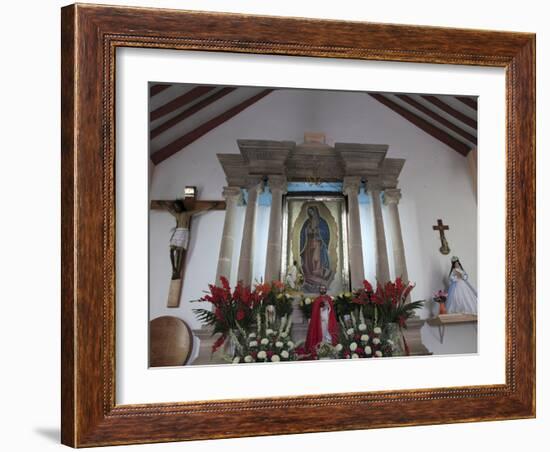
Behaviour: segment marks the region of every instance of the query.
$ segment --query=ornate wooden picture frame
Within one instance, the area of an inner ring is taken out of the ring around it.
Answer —
[[[535,38],[534,34],[285,18],[84,5],[71,5],[62,9],[62,443],[76,447],[203,439],[460,422],[528,418],[535,416]],[[502,67],[506,69],[506,224],[506,384],[492,385],[252,399],[134,405],[117,405],[115,401],[115,107],[115,50],[121,47],[135,47],[334,58]]]

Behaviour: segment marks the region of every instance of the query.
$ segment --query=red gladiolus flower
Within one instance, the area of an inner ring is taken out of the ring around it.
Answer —
[[[245,317],[245,313],[243,309],[239,309],[236,314],[236,319],[239,321],[243,320]]]

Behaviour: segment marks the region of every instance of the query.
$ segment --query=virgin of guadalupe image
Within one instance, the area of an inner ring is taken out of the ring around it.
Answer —
[[[304,277],[304,284],[303,288],[305,292],[317,292],[322,285],[329,287],[333,272],[330,267],[329,249],[330,237],[330,232],[328,224],[321,216],[317,206],[311,206],[307,208],[307,218],[302,227],[300,233],[300,252],[302,272]]]
[[[451,269],[449,273],[449,286],[448,295],[446,303],[447,313],[477,314],[477,293],[468,281],[468,275],[464,270],[457,256],[453,256],[451,260]]]

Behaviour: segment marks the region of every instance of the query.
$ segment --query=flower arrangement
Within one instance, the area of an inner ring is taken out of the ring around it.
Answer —
[[[212,353],[223,345],[228,337],[235,343],[235,332],[241,329],[247,331],[253,327],[259,315],[261,319],[273,311],[273,319],[281,315],[289,316],[292,311],[292,305],[291,301],[282,290],[285,286],[281,283],[265,284],[256,284],[253,289],[239,282],[233,292],[226,277],[220,277],[221,286],[209,285],[209,293],[194,302],[207,302],[211,304],[213,309],[200,308],[192,310],[203,324],[213,327],[213,334],[220,334],[212,347]],[[264,304],[272,308],[262,310],[260,309]]]
[[[293,361],[297,360],[296,348],[291,338],[291,328],[292,322],[290,317],[285,316],[272,322],[266,316],[264,321],[261,320],[259,311],[257,317],[257,326],[256,330],[248,333],[242,328],[239,327],[236,334],[237,343],[234,354],[230,359],[235,364],[241,363],[268,362]]]
[[[423,305],[423,301],[407,302],[407,298],[416,284],[412,283],[404,284],[401,278],[397,278],[395,282],[389,281],[384,285],[378,284],[375,291],[372,285],[365,279],[362,288],[354,292],[354,296],[351,302],[361,308],[358,311],[362,313],[364,317],[371,320],[374,325],[383,325],[391,323],[396,323],[401,327],[406,328],[406,323],[408,319],[414,315],[414,311],[418,309]]]
[[[340,337],[340,341],[334,348],[338,354],[338,358],[352,359],[363,358],[372,358],[389,357],[393,356],[395,344],[392,340],[384,335],[381,327],[369,328],[367,324],[362,321],[358,324],[355,320],[355,316],[351,314],[354,319],[353,325],[348,328],[342,324],[342,331]]]
[[[310,297],[308,297],[302,296],[299,301],[299,307],[303,314],[304,318],[309,320],[311,318],[312,306],[314,299]]]
[[[439,290],[433,293],[433,301],[439,304],[439,314],[446,314],[447,312],[445,304],[446,300],[447,300],[448,294],[445,290]]]

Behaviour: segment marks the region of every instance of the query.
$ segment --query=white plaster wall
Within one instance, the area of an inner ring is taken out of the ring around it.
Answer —
[[[153,177],[151,195],[153,199],[168,199],[180,196],[185,185],[197,185],[201,199],[220,199],[225,180],[216,153],[238,153],[236,139],[265,139],[302,141],[304,131],[321,131],[326,134],[328,143],[341,142],[376,143],[389,145],[388,157],[406,158],[399,185],[403,196],[399,205],[409,278],[417,283],[412,299],[430,299],[432,291],[444,287],[452,255],[459,256],[473,284],[477,288],[477,271],[476,248],[477,237],[476,204],[465,158],[431,137],[367,95],[358,93],[280,90],[269,95],[156,167]],[[167,313],[180,316],[197,327],[188,300],[199,298],[215,276],[223,219],[223,212],[210,212],[194,220],[192,237],[187,259],[181,306],[175,309],[165,308],[170,272],[168,253],[168,240],[173,221],[168,213],[153,212],[151,216],[150,239],[150,313],[153,318]],[[471,326],[453,326],[454,334],[447,331],[445,343],[440,345],[436,329],[425,326],[423,334],[426,345],[435,352],[475,351],[476,339]],[[257,254],[253,278],[262,279],[265,265],[265,244],[270,209],[259,205],[256,234]],[[371,205],[361,206],[365,250],[366,276],[374,279],[374,240]],[[439,254],[439,234],[431,228],[439,217],[451,228],[446,233],[451,250],[449,257]],[[386,222],[391,272],[394,277],[389,226]],[[234,254],[234,276],[239,253],[240,238],[238,234]],[[242,231],[244,208],[239,207],[237,231]],[[425,319],[435,307],[429,303],[420,314]]]

